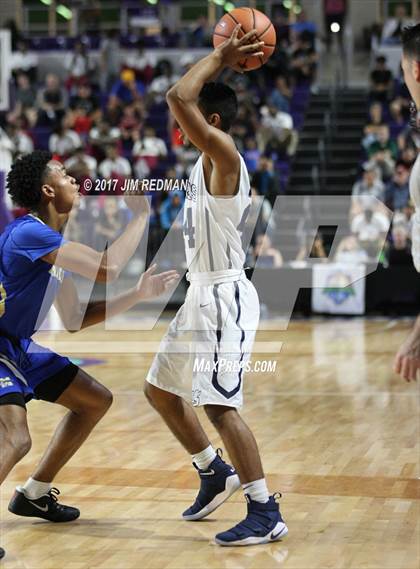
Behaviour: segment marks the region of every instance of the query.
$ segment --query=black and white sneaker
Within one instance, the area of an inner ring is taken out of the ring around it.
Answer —
[[[80,515],[80,511],[76,508],[60,504],[57,497],[60,493],[57,488],[51,488],[48,493],[37,499],[32,500],[27,497],[22,487],[17,487],[15,493],[8,506],[9,511],[17,515],[31,517],[37,517],[45,519],[52,522],[68,522],[77,519]]]
[[[0,561],[5,555],[5,551],[4,549],[0,547]]]

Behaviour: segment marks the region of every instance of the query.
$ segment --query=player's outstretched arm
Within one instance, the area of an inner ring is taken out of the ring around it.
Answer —
[[[216,162],[229,163],[230,159],[237,160],[236,149],[230,136],[208,123],[200,111],[198,105],[198,99],[202,87],[227,66],[235,67],[248,54],[262,55],[261,48],[265,42],[247,43],[256,35],[256,30],[252,30],[238,40],[238,33],[241,25],[237,25],[230,39],[219,46],[210,54],[195,64],[168,92],[166,98],[171,112],[193,145],[206,154]]]
[[[75,284],[71,277],[65,278],[55,301],[56,308],[67,330],[73,332],[99,323],[118,314],[125,312],[138,303],[161,295],[168,291],[179,280],[179,274],[174,270],[166,271],[155,275],[156,265],[153,265],[142,275],[136,286],[128,291],[108,300],[91,302],[87,306],[84,315]]]
[[[44,261],[98,282],[111,282],[116,280],[136,250],[146,227],[150,209],[147,198],[139,195],[131,195],[124,198],[134,215],[122,234],[109,247],[105,253],[97,251],[85,245],[74,242],[69,242],[42,257]]]

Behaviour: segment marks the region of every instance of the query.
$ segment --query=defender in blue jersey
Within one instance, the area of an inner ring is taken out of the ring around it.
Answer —
[[[55,522],[72,521],[80,515],[79,509],[59,504],[57,498],[58,490],[50,485],[56,475],[78,449],[111,405],[111,392],[66,358],[36,344],[31,339],[54,302],[67,329],[72,330],[80,320],[82,328],[104,321],[106,315],[112,316],[128,309],[140,301],[164,293],[178,276],[174,270],[154,275],[155,265],[146,271],[133,289],[107,302],[91,302],[83,315],[71,273],[75,272],[89,279],[103,282],[116,279],[135,251],[145,228],[149,211],[147,199],[139,196],[127,196],[126,201],[134,215],[125,230],[104,254],[78,243],[66,241],[60,232],[68,219],[68,214],[79,199],[78,186],[73,178],[67,175],[61,163],[53,160],[48,152],[36,151],[15,161],[8,175],[8,190],[14,202],[32,212],[12,222],[0,236],[0,439],[1,443],[0,484],[18,461],[29,451],[31,444],[26,415],[26,403],[33,398],[59,404],[70,410],[58,426],[49,445],[38,466],[26,483],[17,489],[8,509],[18,515],[39,517]]]

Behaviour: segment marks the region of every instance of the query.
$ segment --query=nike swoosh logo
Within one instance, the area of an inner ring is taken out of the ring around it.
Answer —
[[[201,309],[202,308],[207,306],[211,303],[208,303],[204,304],[200,304]]]
[[[273,540],[275,539],[282,533],[283,529],[281,530],[276,534],[272,533],[271,535],[271,539]]]
[[[210,471],[206,472],[201,472],[201,475],[210,476],[210,475],[214,475],[215,473],[215,472],[212,468]]]
[[[48,506],[42,507],[29,500],[28,500],[30,503],[38,509],[44,512],[48,512]]]

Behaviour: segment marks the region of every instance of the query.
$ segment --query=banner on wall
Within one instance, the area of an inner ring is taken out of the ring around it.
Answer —
[[[360,315],[365,313],[365,279],[366,273],[364,265],[340,264],[318,264],[314,265],[312,273],[312,311],[320,313]]]

